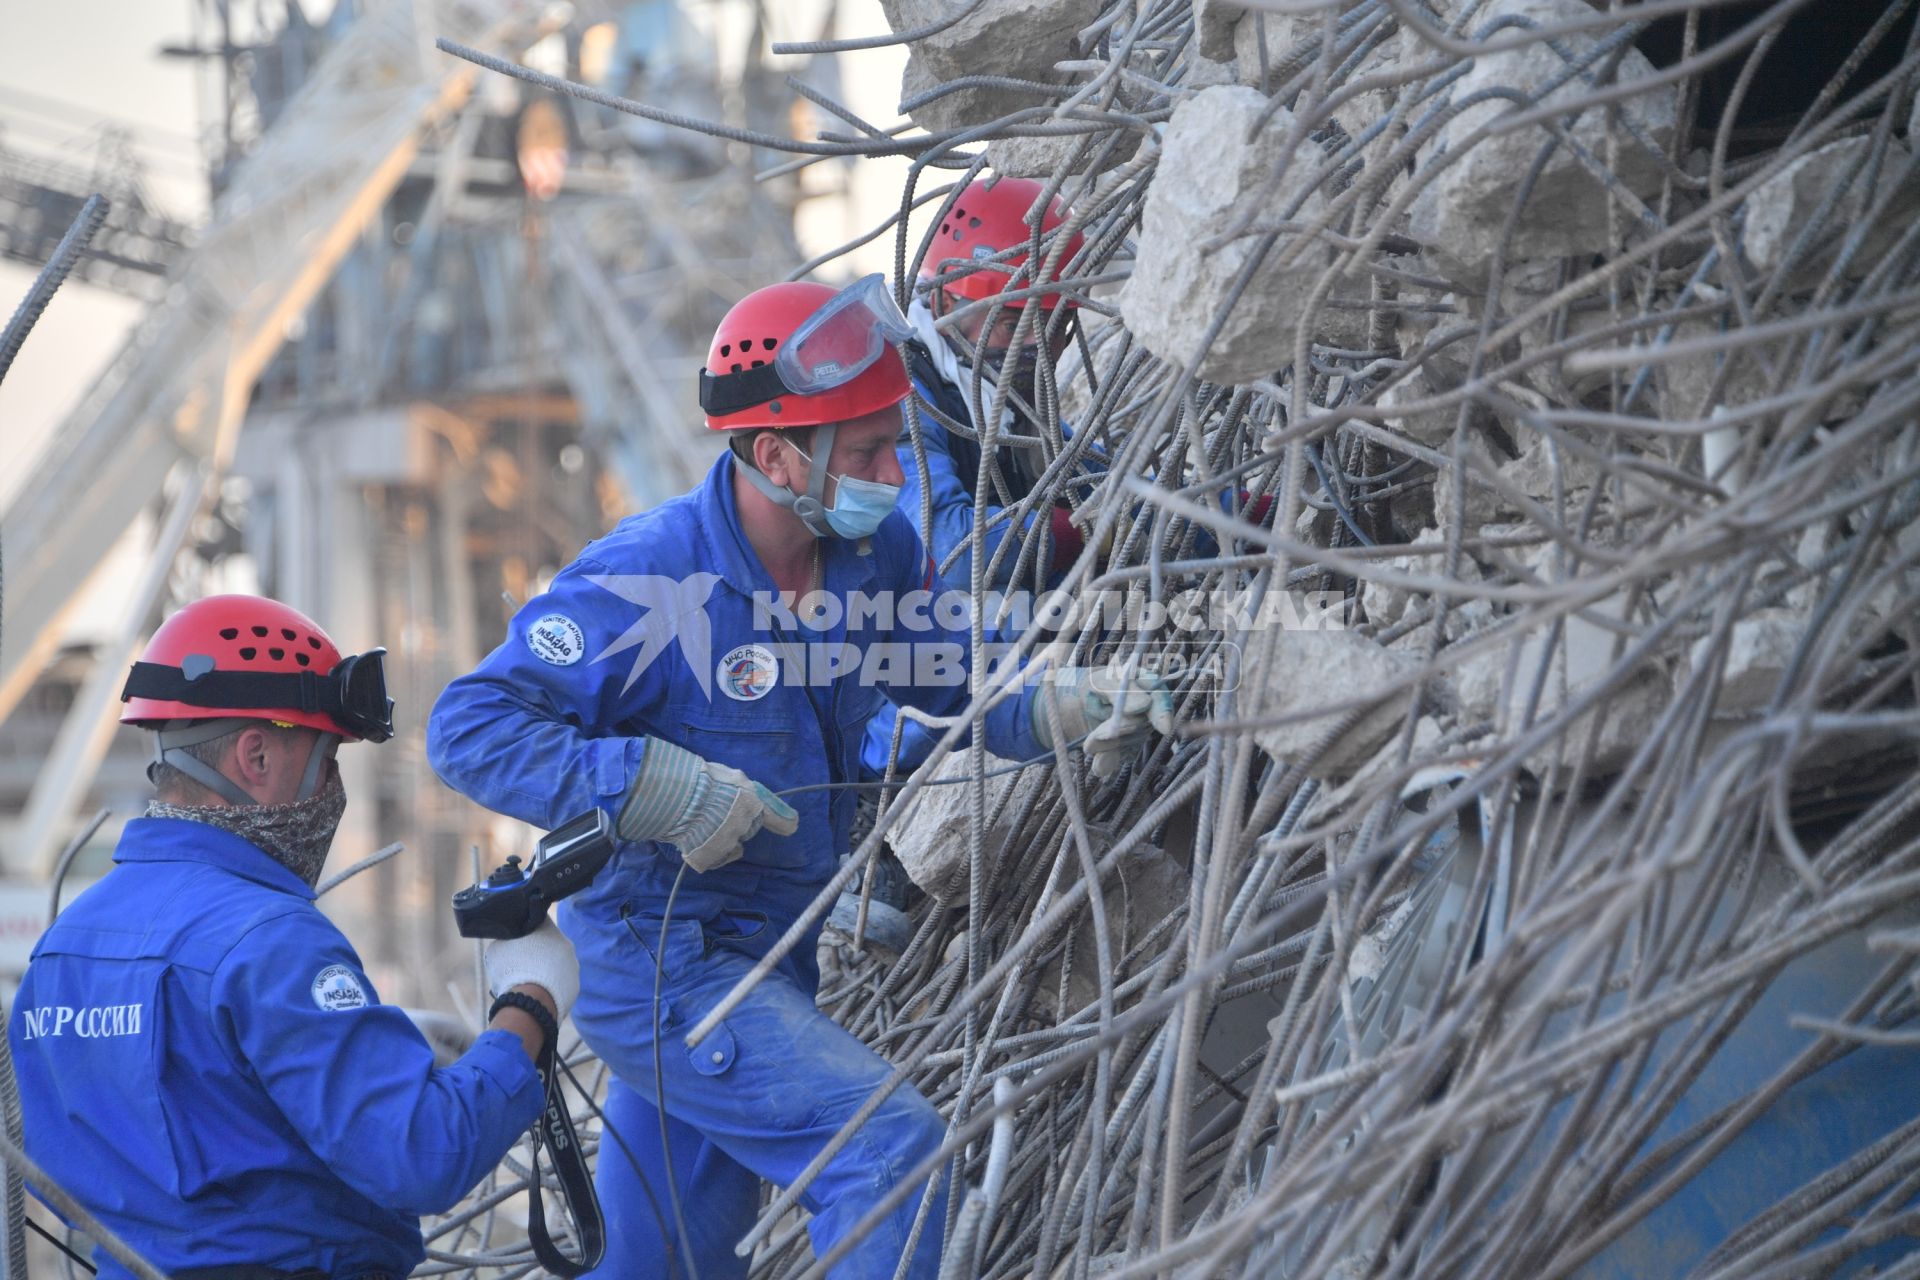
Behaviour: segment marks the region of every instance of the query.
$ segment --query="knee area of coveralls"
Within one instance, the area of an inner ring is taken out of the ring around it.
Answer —
[[[752,956],[690,922],[670,925],[659,1009],[661,1090],[654,1088],[652,958],[659,945],[659,924],[637,920],[624,983],[589,981],[574,1016],[583,1035],[620,1078],[607,1112],[630,1146],[661,1207],[657,1218],[646,1203],[638,1181],[611,1164],[619,1152],[604,1142],[601,1155],[603,1202],[609,1221],[609,1261],[598,1274],[613,1275],[616,1257],[655,1258],[651,1273],[663,1274],[657,1251],[666,1241],[658,1218],[670,1219],[656,1095],[664,1093],[673,1166],[702,1280],[740,1274],[731,1247],[757,1218],[757,1178],[787,1187],[890,1075],[889,1064],[814,1008],[811,990],[779,972],[769,976],[697,1048],[685,1045],[684,1032],[751,967]],[[897,1089],[802,1194],[817,1255],[831,1248],[944,1141],[945,1123],[932,1105],[910,1088]],[[921,1200],[915,1193],[868,1234],[834,1273],[835,1277],[893,1276]],[[945,1202],[944,1184],[929,1212],[909,1276],[936,1275]]]
[[[924,1159],[940,1147],[947,1127],[935,1108],[909,1086],[892,1094],[810,1187],[803,1201],[814,1215],[809,1228],[816,1257],[824,1256],[840,1239],[851,1233],[871,1209],[914,1173]],[[833,1280],[882,1280],[895,1274],[912,1235],[926,1183],[923,1178],[913,1182],[913,1191],[881,1222],[874,1226],[832,1272]],[[930,1280],[938,1274],[948,1189],[943,1177],[928,1207],[907,1275],[915,1280]]]

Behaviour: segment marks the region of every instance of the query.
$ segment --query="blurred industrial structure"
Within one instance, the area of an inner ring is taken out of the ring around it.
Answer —
[[[1084,329],[1043,402],[1047,461],[1097,445],[1105,468],[1090,494],[1056,475],[1024,502],[1069,505],[1091,534],[1063,589],[1122,592],[1141,615],[1189,594],[1222,605],[1179,643],[1226,660],[1234,682],[1178,675],[1179,729],[1111,777],[945,749],[886,796],[863,856],[887,839],[925,891],[901,953],[829,934],[821,1001],[948,1119],[947,1275],[994,1276],[1920,1277],[1920,710],[1920,36],[1912,0],[1635,5],[1566,0],[884,0],[887,20],[911,53],[900,110],[868,123],[829,91],[805,124],[764,49],[768,7],[728,0],[698,10],[738,39],[698,41],[665,0],[556,26],[467,0],[285,24],[262,58],[216,38],[182,50],[231,68],[212,214],[140,332],[5,514],[6,624],[0,676],[8,869],[37,877],[94,806],[137,804],[140,763],[108,751],[111,704],[129,649],[166,600],[244,562],[259,587],[323,617],[348,646],[391,645],[403,733],[359,769],[340,861],[397,838],[413,851],[341,890],[383,927],[358,934],[384,995],[409,999],[460,963],[443,906],[477,840],[501,852],[525,833],[486,827],[431,779],[418,736],[427,698],[496,636],[506,610],[624,508],[685,488],[697,463],[691,370],[724,303],[797,267],[796,213],[845,163],[913,149],[915,199],[953,207],[931,170],[991,167],[1058,184],[1087,247],[1062,267]],[[676,131],[426,53],[432,37],[831,155],[797,169],[704,125]],[[108,645],[60,652],[60,607],[136,519],[153,551]],[[430,1233],[444,1272],[527,1274],[525,1247],[493,1233],[513,1164]],[[758,1276],[819,1274],[797,1219],[807,1176],[774,1192],[748,1240]],[[1330,588],[1353,626],[1325,631],[1248,620]],[[1115,637],[1093,612],[1022,643],[1074,662]],[[826,31],[825,9],[777,15],[797,35]],[[875,228],[909,262],[914,228]],[[218,502],[193,517],[213,463]],[[858,859],[813,904],[825,915]]]
[[[73,864],[76,878],[100,873],[122,822],[144,804],[143,758],[113,722],[120,679],[134,646],[164,611],[215,581],[239,581],[323,618],[344,641],[390,646],[402,731],[377,760],[342,757],[355,798],[341,842],[344,857],[398,840],[421,854],[379,868],[357,894],[383,928],[368,932],[367,961],[398,996],[445,999],[445,991],[408,990],[452,932],[439,906],[467,872],[475,818],[427,769],[419,731],[433,694],[499,636],[510,607],[625,511],[683,489],[706,463],[692,388],[713,321],[750,282],[786,274],[800,259],[793,232],[799,180],[753,181],[766,156],[497,81],[476,87],[474,68],[431,50],[433,36],[451,34],[593,83],[784,134],[793,94],[761,58],[769,16],[752,0],[730,0],[691,17],[671,0],[642,0],[567,16],[503,2],[340,4],[329,18],[292,5],[221,2],[207,31],[166,52],[207,62],[219,80],[221,109],[208,134],[209,223],[192,232],[148,208],[134,163],[109,149],[93,169],[0,151],[0,252],[37,266],[93,189],[113,200],[108,222],[74,277],[146,299],[152,306],[105,376],[72,413],[5,513],[5,645],[0,651],[0,846],[7,875],[38,884],[97,807],[112,811]],[[149,570],[122,602],[123,624],[105,643],[62,648],[63,621],[84,585],[130,528],[143,543]],[[23,891],[14,966],[23,961],[42,890]],[[779,16],[794,31],[831,21],[831,4]]]

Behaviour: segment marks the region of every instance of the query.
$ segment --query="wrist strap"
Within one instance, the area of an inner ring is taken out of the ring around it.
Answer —
[[[539,1027],[543,1035],[543,1047],[537,1063],[544,1075],[550,1074],[550,1058],[556,1053],[559,1035],[557,1022],[543,1003],[526,993],[510,990],[496,997],[489,1011],[488,1017],[489,1023],[505,1007],[515,1008],[529,1015]]]
[[[535,1063],[545,1087],[544,1112],[531,1131],[533,1151],[528,1188],[528,1238],[541,1265],[550,1274],[570,1280],[596,1268],[604,1256],[605,1238],[603,1212],[559,1084],[557,1020],[537,998],[511,990],[496,997],[489,1011],[489,1021],[507,1006],[526,1012],[542,1030],[545,1041]],[[580,1259],[567,1258],[553,1242],[545,1224],[539,1152],[546,1147],[580,1251]]]

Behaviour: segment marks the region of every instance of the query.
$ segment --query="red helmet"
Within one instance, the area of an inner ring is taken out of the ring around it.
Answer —
[[[222,594],[187,605],[162,623],[133,667],[122,694],[122,722],[157,729],[168,722],[185,720],[258,719],[317,729],[349,741],[384,741],[392,733],[392,702],[386,697],[381,649],[345,659],[323,629],[299,611],[267,598]]]
[[[865,416],[904,400],[912,388],[899,355],[883,342],[874,359],[848,380],[804,395],[787,389],[774,365],[780,346],[831,303],[848,300],[858,285],[844,291],[810,282],[787,282],[761,288],[737,302],[718,323],[701,377],[703,406],[710,430],[812,426],[837,423]],[[859,310],[846,310],[847,324],[863,323]]]
[[[990,258],[1015,247],[1030,244],[1033,235],[1025,219],[1046,189],[1041,182],[1022,178],[999,177],[971,183],[958,194],[920,263],[919,276],[924,282],[962,265]],[[1028,254],[1018,253],[993,266],[950,281],[938,287],[955,296],[971,300],[986,300],[1014,283],[1008,273],[1027,263]],[[1063,268],[1079,253],[1084,239],[1077,230],[1067,242],[1045,284],[1059,281]],[[1042,234],[1049,233],[1066,221],[1070,211],[1057,197],[1050,201],[1042,218]],[[1042,308],[1051,309],[1065,301],[1070,308],[1079,305],[1053,290],[1037,295]],[[1028,288],[1039,282],[1023,277],[1017,287]],[[1015,299],[1008,306],[1023,306],[1025,299]]]

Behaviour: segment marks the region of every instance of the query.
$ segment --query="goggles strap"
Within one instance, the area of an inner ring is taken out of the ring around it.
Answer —
[[[764,404],[788,394],[793,394],[780,377],[775,364],[769,363],[757,368],[751,368],[740,372],[716,375],[702,368],[699,378],[699,401],[704,413],[714,417],[722,417]]]
[[[332,759],[341,739],[340,735],[323,732],[316,741],[309,756],[295,800],[305,800],[311,798],[318,790],[320,776],[326,762]]]
[[[349,703],[346,681],[340,671],[321,677],[310,671],[292,673],[209,671],[191,680],[181,668],[146,662],[135,662],[121,694],[122,702],[137,696],[213,709],[268,710],[285,709],[324,714],[368,740],[383,741],[391,733],[382,726],[369,723],[362,726]]]

